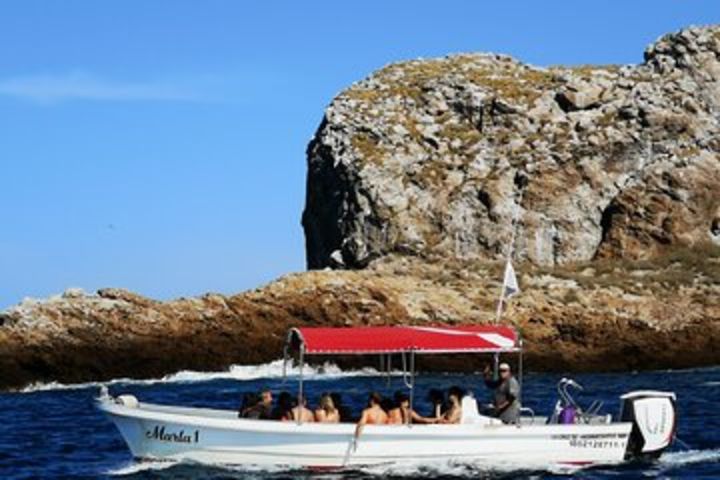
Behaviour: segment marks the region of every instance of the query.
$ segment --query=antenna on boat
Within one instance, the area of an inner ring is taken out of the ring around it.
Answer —
[[[497,306],[495,324],[500,323],[503,311],[504,304],[506,299],[511,297],[519,292],[519,288],[516,275],[512,263],[512,257],[513,257],[518,224],[521,211],[521,206],[525,189],[528,183],[527,175],[523,171],[518,171],[515,176],[514,182],[518,189],[518,198],[516,202],[511,227],[511,238],[505,266],[503,281]]]

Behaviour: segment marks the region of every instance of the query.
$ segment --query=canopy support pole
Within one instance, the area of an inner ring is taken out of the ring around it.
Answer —
[[[301,344],[299,351],[299,382],[297,404],[297,410],[299,414],[296,420],[298,425],[302,424],[303,400],[303,373],[304,361],[305,345]]]
[[[519,342],[519,347],[520,347],[519,351],[518,372],[518,376],[520,389],[518,401],[521,408],[522,406],[523,384],[523,341],[520,337]]]
[[[497,381],[499,377],[499,353],[495,352],[493,355],[493,381]]]
[[[401,353],[403,376],[403,381],[408,389],[412,389],[414,385],[414,360],[415,350],[410,350],[408,351],[404,351]],[[411,358],[408,360],[407,355]]]
[[[409,409],[408,414],[405,420],[406,421],[406,425],[410,426],[411,422],[411,414],[409,413],[413,411],[414,396],[415,374],[415,350],[411,350],[409,354],[410,354],[409,366],[410,374],[410,382],[406,383],[409,389]]]
[[[286,343],[283,349],[283,357],[282,378],[282,382],[280,382],[284,385],[287,380],[287,372],[288,354],[289,342],[286,342]]]

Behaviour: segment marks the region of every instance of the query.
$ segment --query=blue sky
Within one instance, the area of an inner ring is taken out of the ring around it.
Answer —
[[[284,273],[304,269],[304,245],[300,221],[305,189],[305,147],[320,121],[326,104],[343,88],[389,62],[411,58],[440,56],[453,52],[486,51],[508,53],[533,64],[586,63],[637,63],[645,46],[660,35],[687,25],[720,22],[719,1],[473,1],[253,2],[209,0],[99,1],[5,1],[0,21],[0,309],[27,296],[43,297],[75,285],[91,291],[104,286],[124,287],[160,299],[211,292],[233,293],[260,285]]]

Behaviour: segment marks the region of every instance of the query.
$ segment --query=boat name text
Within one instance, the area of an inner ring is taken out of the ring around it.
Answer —
[[[191,433],[186,433],[184,429],[176,432],[172,432],[166,431],[165,427],[156,425],[152,430],[147,430],[145,433],[146,438],[160,441],[176,443],[199,443],[199,431],[195,430]]]

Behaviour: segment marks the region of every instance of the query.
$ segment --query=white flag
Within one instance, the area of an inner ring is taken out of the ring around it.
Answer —
[[[515,272],[511,262],[508,260],[505,271],[504,275],[503,288],[503,295],[505,298],[509,298],[518,293],[519,293],[519,288]]]

